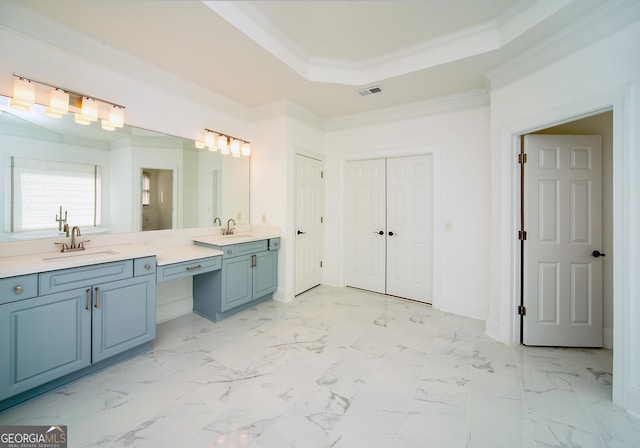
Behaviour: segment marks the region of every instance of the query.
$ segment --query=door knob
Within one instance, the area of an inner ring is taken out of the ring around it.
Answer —
[[[601,251],[595,250],[592,252],[592,256],[596,258],[603,256],[604,258],[605,254],[600,252]]]
[[[391,231],[387,234],[390,236],[394,236],[394,232]],[[396,233],[395,235],[397,235]]]
[[[297,235],[305,234],[307,233],[299,230],[297,231]]]
[[[384,235],[384,232],[381,230],[377,232],[373,231],[375,232],[372,233],[380,235]]]

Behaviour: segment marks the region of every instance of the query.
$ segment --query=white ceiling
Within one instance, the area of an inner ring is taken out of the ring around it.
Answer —
[[[8,0],[33,10],[99,43],[130,55],[250,107],[257,107],[282,99],[289,99],[325,118],[330,118],[423,100],[486,87],[485,74],[542,41],[560,32],[603,5],[606,0],[471,0],[375,1],[245,1],[237,2],[185,0],[181,1],[123,0]],[[362,97],[356,91],[369,86],[380,86],[384,93]]]

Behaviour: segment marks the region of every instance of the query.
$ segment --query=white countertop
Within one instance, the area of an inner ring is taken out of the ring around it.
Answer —
[[[0,278],[8,277],[104,263],[149,256],[156,256],[156,261],[158,266],[222,255],[222,251],[193,244],[159,248],[152,245],[130,243],[97,247],[90,247],[83,251],[67,252],[46,252],[23,255],[0,257]],[[218,234],[193,237],[192,241],[218,246],[223,246],[280,237],[278,232],[250,232],[241,232],[231,235],[222,235]]]
[[[220,234],[196,237],[192,240],[196,242],[219,246],[224,246],[234,244],[249,242],[273,238],[278,238],[280,237],[279,233],[273,232],[258,232],[251,231],[247,232],[241,232],[230,235],[222,235]]]
[[[141,244],[123,244],[104,247],[98,247],[88,248],[84,251],[66,252],[50,252],[20,256],[0,257],[0,278],[50,271],[81,266],[90,265],[122,260],[156,255],[157,250],[149,246]]]
[[[210,257],[222,255],[223,251],[205,247],[193,245],[189,245],[187,246],[170,247],[160,250],[156,255],[157,266],[159,266]]]

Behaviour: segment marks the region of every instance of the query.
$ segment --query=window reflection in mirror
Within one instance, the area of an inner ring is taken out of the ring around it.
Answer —
[[[12,209],[11,158],[16,157],[43,162],[84,165],[98,167],[101,183],[98,217],[95,226],[87,226],[81,230],[87,234],[98,232],[133,232],[143,230],[142,180],[141,175],[143,169],[168,170],[173,174],[171,222],[170,228],[181,228],[213,226],[215,217],[225,223],[230,217],[243,224],[249,224],[249,157],[234,158],[205,150],[196,150],[193,141],[129,126],[113,131],[104,131],[96,122],[90,126],[80,126],[74,123],[71,114],[58,120],[45,116],[40,106],[33,106],[31,112],[15,111],[8,107],[8,99],[0,96],[0,153],[2,179],[0,186],[0,242],[57,236],[59,224],[56,220],[60,204],[55,204],[53,215],[50,211],[50,228],[33,231],[12,231]],[[70,213],[68,225],[77,225]]]

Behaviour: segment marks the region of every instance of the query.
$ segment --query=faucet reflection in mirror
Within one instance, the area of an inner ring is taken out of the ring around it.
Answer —
[[[33,105],[38,104],[46,107],[45,114],[53,118],[60,118],[72,111],[75,115],[75,122],[82,125],[88,125],[100,119],[102,129],[111,131],[124,126],[124,106],[59,87],[14,73],[13,95],[10,101],[10,106],[18,110],[29,111]]]
[[[205,128],[204,140],[195,142],[195,147],[198,149],[208,148],[208,151],[215,152],[220,149],[221,154],[226,155],[230,154],[234,157],[239,157],[243,156],[248,157],[251,155],[251,149],[249,141],[244,140]]]

